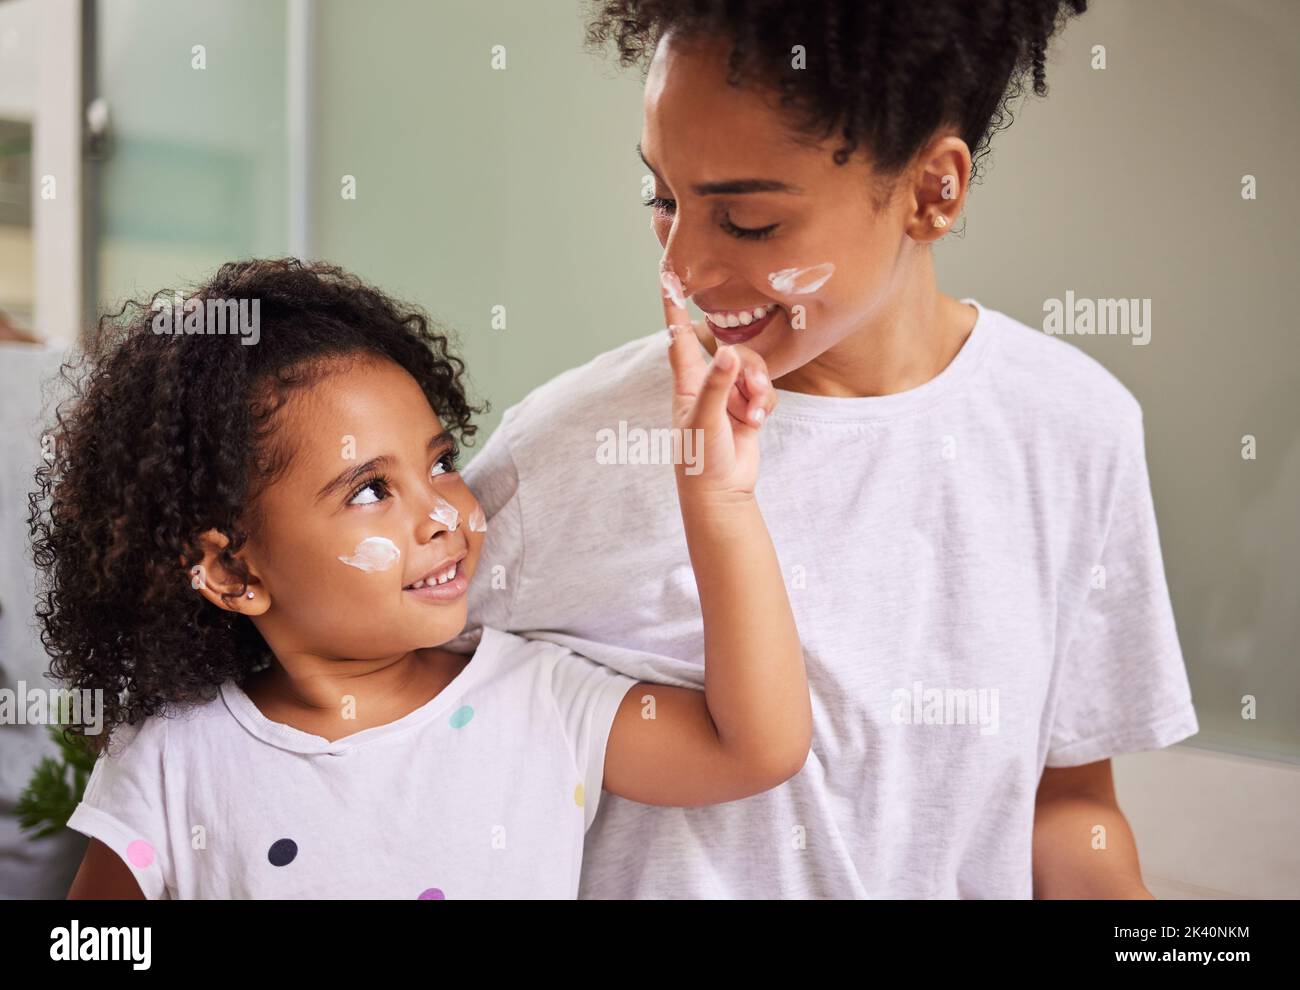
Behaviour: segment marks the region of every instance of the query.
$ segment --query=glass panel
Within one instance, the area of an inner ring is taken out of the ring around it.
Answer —
[[[102,306],[198,279],[227,260],[254,255],[287,253],[285,109],[286,8],[283,2],[236,0],[215,4],[195,0],[101,0],[97,5],[98,92],[109,105],[111,138],[99,180],[97,265],[98,297]]]

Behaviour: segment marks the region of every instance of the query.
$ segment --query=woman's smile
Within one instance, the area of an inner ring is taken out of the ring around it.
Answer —
[[[769,304],[749,309],[733,310],[704,311],[710,330],[719,341],[725,344],[744,343],[754,338],[768,326],[780,310],[780,306]]]

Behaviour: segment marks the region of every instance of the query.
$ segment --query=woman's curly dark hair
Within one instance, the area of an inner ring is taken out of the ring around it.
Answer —
[[[862,143],[869,149],[878,175],[897,175],[941,125],[954,126],[972,151],[972,183],[994,133],[1011,123],[1010,104],[1023,95],[1023,77],[1030,70],[1035,94],[1046,95],[1046,52],[1049,39],[1071,14],[1083,14],[1088,0],[591,0],[586,42],[599,51],[612,39],[622,65],[647,64],[661,36],[670,30],[684,38],[730,38],[728,80],[733,86],[752,78],[777,92],[781,106],[791,109],[793,131],[823,141],[838,129],[844,143],[835,150],[834,162],[843,165]],[[794,68],[792,48],[803,45],[805,66]]]
[[[215,608],[191,588],[189,568],[203,559],[198,537],[211,528],[227,537],[221,563],[246,586],[248,571],[236,555],[259,525],[256,495],[286,469],[293,452],[275,428],[276,413],[295,392],[309,388],[340,360],[377,355],[409,371],[450,433],[472,444],[472,415],[488,408],[470,405],[463,382],[464,364],[449,351],[450,338],[419,311],[394,301],[336,266],[281,259],[230,262],[184,299],[258,301],[258,338],[156,332],[153,300],[130,302],[104,319],[83,353],[60,369],[73,394],[57,409],[52,450],[36,474],[37,489],[29,495],[28,520],[35,562],[43,576],[36,609],[53,676],[73,690],[103,690],[104,731],[87,741],[96,752],[106,748],[114,726],[133,723],[170,705],[209,700],[223,680],[241,680],[271,659],[268,647],[248,617]],[[67,731],[85,737],[82,726]]]

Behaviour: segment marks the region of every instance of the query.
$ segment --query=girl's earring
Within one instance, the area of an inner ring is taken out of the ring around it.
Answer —
[[[943,228],[947,226],[948,222],[947,218],[942,214],[937,214],[932,221],[932,225],[937,228]]]
[[[254,596],[254,592],[250,590],[250,591],[247,592],[246,596],[248,599],[252,599],[256,596]]]

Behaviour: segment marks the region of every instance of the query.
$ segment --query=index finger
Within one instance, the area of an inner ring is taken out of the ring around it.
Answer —
[[[684,291],[678,276],[670,270],[660,270],[661,294],[664,310],[666,326],[690,328],[692,322],[686,306]]]
[[[680,282],[673,272],[660,269],[661,295],[669,337],[669,359],[674,381],[674,392],[683,402],[693,403],[697,396],[704,378],[705,368],[695,337],[689,313],[686,309],[684,293]]]

